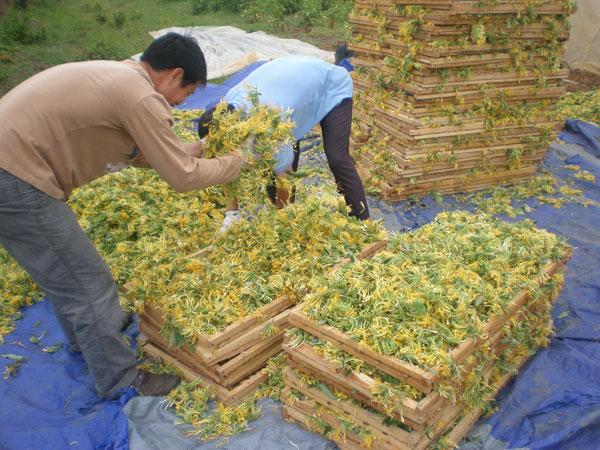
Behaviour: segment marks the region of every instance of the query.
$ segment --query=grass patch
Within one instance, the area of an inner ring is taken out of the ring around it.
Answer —
[[[173,26],[217,26],[230,25],[249,31],[260,30],[288,38],[298,38],[332,51],[346,36],[346,17],[352,2],[347,0],[321,1],[301,11],[284,11],[280,16],[281,8],[277,8],[272,15],[254,14],[267,0],[241,1],[237,13],[227,0],[207,2],[208,6],[204,9],[200,3],[192,0],[171,1],[167,0],[111,0],[100,2],[96,0],[32,0],[23,7],[10,6],[0,18],[0,95],[3,95],[20,82],[40,71],[55,65],[75,61],[94,59],[125,59],[144,50],[152,39],[147,32]],[[323,11],[330,11],[327,16]]]

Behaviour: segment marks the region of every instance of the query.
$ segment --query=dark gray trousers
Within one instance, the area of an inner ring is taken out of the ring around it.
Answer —
[[[363,185],[356,169],[355,164],[349,152],[349,140],[351,131],[353,103],[351,97],[344,100],[327,114],[320,123],[323,137],[323,144],[328,163],[337,185],[338,191],[344,196],[346,204],[350,207],[350,215],[366,221],[370,215]]]
[[[50,300],[70,345],[80,349],[94,379],[98,393],[108,398],[120,389],[128,387],[137,375],[135,354],[127,344],[121,332],[122,313],[120,309],[118,293],[109,269],[79,225],[73,212],[64,201],[56,200],[0,168],[0,242],[14,259],[26,270]]]

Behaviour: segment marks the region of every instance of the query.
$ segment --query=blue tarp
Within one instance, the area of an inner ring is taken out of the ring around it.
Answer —
[[[245,67],[245,68],[229,77],[221,84],[209,83],[205,86],[197,88],[193,94],[186,98],[187,99],[175,108],[182,110],[200,109],[205,110],[215,106],[227,92],[245,78],[257,68],[266,63],[266,61],[258,61]]]
[[[600,159],[597,164],[589,164],[582,158],[569,158],[564,162],[552,151],[545,164],[558,177],[571,180],[576,187],[584,190],[586,197],[595,203],[587,208],[570,203],[557,210],[549,205],[541,206],[527,216],[535,221],[538,226],[565,237],[574,248],[573,256],[568,266],[564,288],[553,311],[556,334],[549,347],[537,353],[517,376],[515,382],[502,393],[496,413],[485,423],[492,438],[506,443],[509,448],[523,447],[535,449],[585,449],[598,448],[600,440]],[[577,163],[597,177],[597,182],[593,183],[575,179],[569,171],[561,167],[565,163]],[[592,125],[579,123],[577,129],[586,129],[598,135],[599,129],[591,130]],[[594,151],[588,145],[587,151]]]
[[[600,159],[600,128],[593,124],[573,119],[567,119],[565,122],[565,129],[560,135],[561,139],[566,142],[579,145],[585,148],[596,157]]]
[[[5,337],[5,344],[0,345],[0,355],[25,355],[26,359],[16,375],[0,382],[0,450],[44,450],[74,449],[81,450],[104,449],[128,450],[127,418],[122,408],[135,393],[132,389],[115,401],[102,401],[95,393],[91,376],[80,353],[69,353],[66,349],[66,340],[55,317],[50,303],[46,300],[26,309],[14,332]],[[63,344],[61,349],[53,353],[43,352],[43,347],[50,347],[58,343]],[[13,361],[0,356],[0,373]],[[29,341],[41,337],[39,345]]]
[[[584,449],[597,448],[600,438],[600,184],[574,179],[564,163],[577,164],[600,179],[600,159],[573,156],[565,160],[552,150],[544,164],[558,179],[567,180],[583,190],[593,204],[587,208],[577,204],[568,204],[559,209],[540,204],[526,216],[536,221],[539,226],[566,237],[575,248],[568,270],[564,289],[553,312],[556,326],[556,336],[549,347],[534,356],[499,397],[497,412],[477,426],[477,440],[464,444],[465,448],[481,448]],[[135,394],[130,391],[117,401],[103,403],[94,393],[92,380],[80,355],[68,353],[64,347],[56,353],[44,353],[37,344],[28,341],[46,331],[41,345],[51,345],[64,340],[49,303],[45,301],[26,309],[14,332],[0,346],[0,354],[26,355],[27,360],[16,377],[0,381],[0,449],[124,449],[128,447],[127,419],[121,407]],[[391,205],[370,199],[374,217],[381,217],[389,229],[402,231],[418,227],[432,220],[440,210],[465,207],[448,196],[441,204],[427,198],[421,204],[411,207],[406,203]],[[579,122],[569,122],[569,135],[563,138],[583,145],[581,152],[599,156],[593,144],[600,135],[599,128]],[[249,73],[250,68],[226,84],[197,91],[181,108],[205,108],[217,102],[227,89]],[[238,448],[256,448],[255,433],[232,437]],[[268,420],[259,420],[250,425],[252,429],[266,431],[278,425],[270,414]],[[201,443],[191,438],[184,444],[174,444],[173,448],[204,448]],[[287,442],[258,445],[264,449],[294,448]],[[0,372],[12,361],[0,357]],[[177,431],[174,423],[166,423],[167,427]],[[154,427],[147,428],[145,433],[151,433]]]

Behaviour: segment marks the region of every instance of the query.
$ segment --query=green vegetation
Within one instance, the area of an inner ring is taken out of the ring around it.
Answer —
[[[346,19],[352,5],[352,0],[301,0],[296,2],[272,0],[109,0],[102,2],[95,0],[32,0],[28,2],[14,2],[0,18],[0,95],[3,95],[20,82],[38,72],[54,65],[73,61],[95,59],[124,59],[140,52],[152,41],[148,32],[174,26],[234,26],[249,31],[261,30],[282,37],[300,39],[330,50],[346,38]]]

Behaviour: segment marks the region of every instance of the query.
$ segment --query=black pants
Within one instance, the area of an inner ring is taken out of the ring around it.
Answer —
[[[363,185],[356,169],[355,164],[349,152],[349,142],[352,119],[352,107],[353,103],[351,98],[347,98],[329,112],[320,123],[322,132],[324,149],[328,162],[336,183],[338,192],[343,195],[346,203],[350,208],[350,215],[364,220],[369,218],[369,211]],[[294,148],[295,156],[292,167],[292,171],[297,171],[299,162],[299,147],[297,143]],[[274,185],[266,188],[273,202],[276,194]]]

